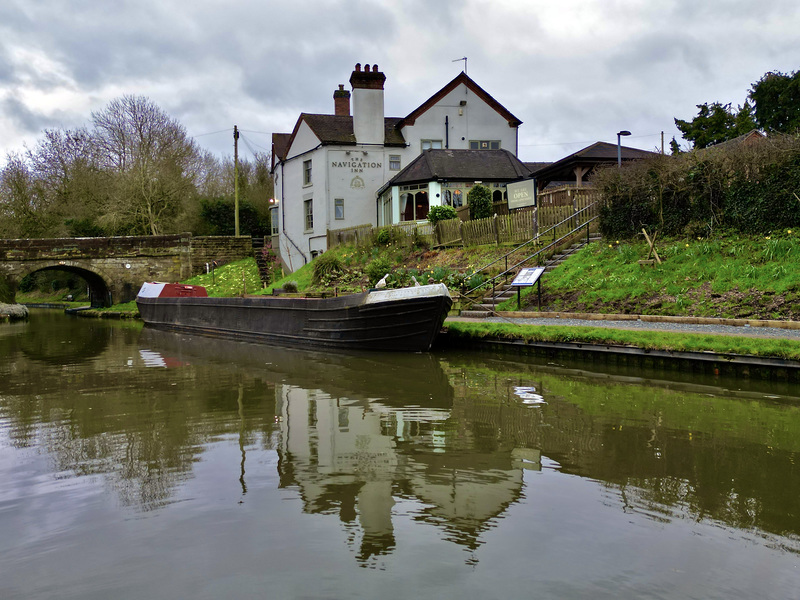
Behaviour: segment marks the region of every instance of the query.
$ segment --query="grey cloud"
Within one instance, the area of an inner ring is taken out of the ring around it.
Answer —
[[[19,99],[13,96],[0,101],[0,112],[7,118],[17,127],[25,132],[38,135],[44,129],[63,126],[63,120],[67,115],[60,113],[56,115],[46,115],[33,111]]]

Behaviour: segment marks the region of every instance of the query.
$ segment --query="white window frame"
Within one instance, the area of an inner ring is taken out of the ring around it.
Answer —
[[[308,186],[312,184],[312,160],[311,159],[303,161],[303,185]]]
[[[303,203],[304,211],[304,218],[305,232],[313,231],[313,198],[305,199]]]
[[[334,198],[334,214],[335,220],[345,220],[345,213],[344,198]]]
[[[401,155],[389,155],[389,169],[392,171],[397,171],[401,170]]]
[[[471,150],[477,149],[478,150],[497,150],[501,149],[501,140],[470,140],[469,145]],[[473,148],[473,144],[477,146],[477,148]]]
[[[271,236],[279,235],[279,207],[275,206],[270,208],[271,232]]]
[[[442,139],[422,139],[420,143],[421,143],[421,150],[432,149],[443,149]]]

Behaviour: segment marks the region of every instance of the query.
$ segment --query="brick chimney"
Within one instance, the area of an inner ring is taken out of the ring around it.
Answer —
[[[333,92],[335,112],[334,114],[338,116],[350,116],[350,101],[351,93],[344,89],[344,84],[339,84],[339,89]]]
[[[353,101],[353,125],[356,142],[362,144],[383,144],[385,135],[384,128],[384,83],[386,78],[384,74],[378,70],[378,65],[365,65],[363,71],[359,62],[350,77],[350,83],[353,89],[352,95]]]

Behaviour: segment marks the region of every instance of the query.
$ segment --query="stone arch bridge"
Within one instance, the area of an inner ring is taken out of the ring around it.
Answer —
[[[206,271],[206,264],[215,261],[221,264],[253,255],[252,240],[248,237],[217,236],[209,237],[194,237],[188,233],[174,235],[156,236],[130,236],[122,237],[0,240],[0,302],[13,303],[19,284],[26,275],[43,270],[60,270],[77,274],[87,282],[91,306],[104,306],[133,300],[143,281],[178,281]]]

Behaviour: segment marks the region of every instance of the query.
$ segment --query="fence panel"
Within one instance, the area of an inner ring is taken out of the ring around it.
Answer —
[[[347,228],[327,231],[327,246],[329,249],[342,244],[351,243],[358,243],[371,237],[373,233],[373,227],[368,224]]]
[[[419,239],[432,245],[435,243],[434,228],[428,221],[424,222],[408,221],[394,224],[391,226],[395,233],[399,232],[406,242],[410,243],[414,240],[415,236]]]
[[[522,211],[518,211],[501,219],[503,220],[498,219],[498,224],[500,228],[500,239],[501,243],[519,243],[535,237],[537,228],[537,213],[533,210],[526,210]]]
[[[494,224],[494,217],[489,218],[462,222],[462,230],[463,242],[465,246],[469,246],[496,243],[497,239]]]
[[[435,227],[435,235],[438,245],[453,245],[461,243],[461,221],[458,219],[450,219],[448,220],[438,222]]]
[[[542,200],[544,196],[552,197],[552,201],[540,201],[536,208],[517,210],[510,214],[498,214],[493,217],[473,221],[456,219],[439,222],[435,228],[428,222],[410,221],[392,224],[393,231],[400,233],[408,244],[418,239],[433,245],[454,245],[460,243],[465,246],[502,243],[522,243],[570,217],[575,216],[558,227],[552,234],[557,237],[570,231],[598,214],[600,194],[592,187],[560,189],[540,196]],[[347,243],[359,243],[370,238],[375,233],[372,225],[360,225],[354,227],[327,231],[328,248]],[[579,215],[575,214],[594,203],[595,207]],[[469,216],[460,209],[459,216]]]

